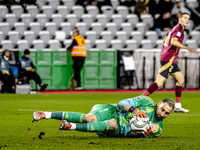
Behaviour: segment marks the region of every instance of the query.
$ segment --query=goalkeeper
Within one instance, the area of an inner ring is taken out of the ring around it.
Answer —
[[[101,137],[134,137],[138,135],[142,135],[144,137],[155,137],[160,135],[162,131],[163,127],[162,119],[165,118],[170,115],[174,108],[174,103],[172,99],[167,98],[157,104],[156,102],[149,97],[145,96],[140,96],[123,100],[122,100],[117,104],[112,104],[102,105],[98,104],[93,106],[90,113],[86,114],[75,112],[41,112],[43,111],[33,113],[33,121],[38,121],[42,119],[51,119],[49,118],[63,120],[60,125],[60,130],[72,130],[92,132],[96,132],[97,135]],[[131,129],[130,124],[130,120],[135,116],[144,119],[142,120],[147,120],[151,121],[151,126],[147,125],[145,130],[141,131],[141,133],[136,132]],[[74,124],[79,123],[81,124]]]

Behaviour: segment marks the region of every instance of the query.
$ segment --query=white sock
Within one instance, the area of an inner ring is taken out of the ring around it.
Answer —
[[[175,108],[182,108],[181,103],[175,103]]]
[[[45,119],[50,119],[51,117],[51,113],[53,112],[44,112],[45,116],[46,115]]]
[[[76,124],[73,123],[69,123],[72,125],[70,129],[68,130],[76,130]]]

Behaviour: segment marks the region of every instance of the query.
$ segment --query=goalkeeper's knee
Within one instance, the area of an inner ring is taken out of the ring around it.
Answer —
[[[108,121],[110,125],[110,130],[117,130],[118,126],[117,121],[114,119],[112,119]]]
[[[97,122],[97,117],[93,114],[86,114],[83,119],[83,122],[86,123],[93,122]]]

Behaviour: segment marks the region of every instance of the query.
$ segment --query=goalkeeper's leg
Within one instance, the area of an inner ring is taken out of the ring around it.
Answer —
[[[84,121],[85,123],[84,118],[86,115],[82,113],[74,112],[45,112],[42,111],[38,112],[34,112],[33,115],[33,121],[38,121],[42,119],[51,119],[66,120],[70,122],[79,123],[83,123]]]
[[[114,119],[110,119],[112,120],[109,120],[97,122],[83,123],[79,124],[69,123],[66,121],[65,120],[61,122],[60,126],[60,130],[75,130],[79,131],[96,132],[101,132],[111,130],[117,130],[118,124],[117,126],[117,121]]]

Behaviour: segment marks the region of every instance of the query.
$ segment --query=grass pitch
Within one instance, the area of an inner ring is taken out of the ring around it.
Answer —
[[[0,94],[0,149],[6,149],[27,150],[31,149],[42,150],[67,149],[71,150],[73,149],[82,150],[86,149],[91,150],[97,149],[114,150],[120,150],[145,149],[149,150],[153,149],[155,150],[160,149],[169,150],[167,149],[180,150],[184,149],[195,150],[200,149],[200,113],[199,109],[200,103],[200,93],[182,93],[182,104],[185,108],[190,109],[190,112],[186,114],[179,113],[179,114],[173,112],[169,117],[164,120],[164,127],[162,135],[157,138],[142,138],[136,139],[114,138],[98,138],[95,133],[91,133],[72,131],[59,131],[59,125],[61,121],[57,120],[43,120],[32,123],[32,115],[33,111],[72,111],[88,113],[94,104],[99,104],[116,103],[123,99],[137,96],[142,93],[135,93],[131,94],[80,94],[46,95],[16,95]],[[174,93],[155,93],[150,96],[157,102],[158,102],[165,98],[175,98]]]

